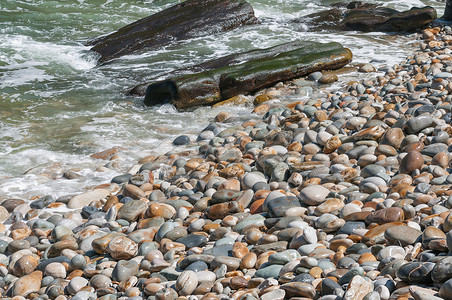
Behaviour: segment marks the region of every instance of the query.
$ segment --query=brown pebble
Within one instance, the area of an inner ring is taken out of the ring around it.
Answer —
[[[404,219],[404,213],[402,209],[398,207],[391,207],[379,210],[372,213],[366,217],[366,223],[371,224],[369,223],[386,224],[384,223],[403,221]]]
[[[215,117],[215,121],[218,122],[222,123],[223,122],[231,116],[230,113],[226,112],[221,112]]]
[[[240,265],[240,269],[250,269],[254,268],[257,260],[257,256],[255,253],[251,252],[248,252],[241,260]]]
[[[419,169],[421,168],[424,162],[424,160],[420,152],[418,151],[411,151],[404,157],[400,163],[399,170],[402,173],[407,174],[411,174],[414,170]]]
[[[231,289],[236,290],[243,288],[244,288],[247,286],[248,280],[246,279],[242,276],[238,276],[236,277],[232,277],[229,283],[229,287],[230,285]]]
[[[439,152],[432,158],[431,163],[433,165],[437,165],[443,168],[445,168],[448,166],[449,162],[449,158],[447,154],[443,152]]]
[[[130,197],[134,199],[139,199],[145,197],[144,191],[142,190],[138,187],[132,184],[126,184],[123,188],[123,195],[126,196]]]
[[[246,244],[239,242],[237,242],[233,244],[232,255],[237,258],[239,258],[241,259],[246,256],[249,252],[248,247],[247,249]]]

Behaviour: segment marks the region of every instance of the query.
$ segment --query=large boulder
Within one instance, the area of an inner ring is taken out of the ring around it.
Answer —
[[[253,8],[245,0],[236,0],[232,1],[224,0],[188,0],[160,12],[139,20],[133,23],[121,28],[117,31],[104,37],[98,38],[91,43],[91,50],[98,52],[101,56],[99,61],[103,62],[145,49],[154,48],[164,46],[177,41],[224,32],[246,25],[258,24],[258,21],[254,14]]]
[[[347,4],[335,4],[333,8],[323,11],[305,16],[292,21],[295,24],[306,24],[310,30],[352,30],[369,32],[373,31],[392,32],[408,32],[416,30],[423,27],[437,18],[437,13],[435,9],[428,6],[420,8],[412,8],[409,10],[401,12],[397,10],[385,7],[380,7],[375,4],[370,4],[359,1],[355,1]]]
[[[173,77],[150,84],[146,90],[144,103],[149,106],[159,104],[170,103],[180,108],[203,105],[211,105],[230,98],[240,94],[248,94],[263,88],[271,86],[278,82],[290,80],[316,71],[341,68],[352,61],[352,54],[349,49],[345,48],[340,43],[319,43],[307,42],[306,45],[289,51],[269,56],[261,55],[251,56],[250,60],[239,64],[222,67],[207,71],[198,73]],[[272,50],[264,49],[263,52]]]
[[[422,8],[411,8],[410,10],[401,12],[386,8],[380,8],[373,10],[358,10],[352,11],[346,14],[343,22],[348,29],[363,31],[381,31],[386,32],[415,31],[415,30],[423,27],[438,17],[435,9],[431,7],[424,7]]]
[[[236,53],[210,60],[197,65],[187,67],[175,70],[167,74],[167,78],[173,78],[184,75],[203,72],[224,67],[235,65],[248,61],[273,57],[281,53],[291,51],[303,47],[316,44],[314,42],[304,41],[295,41],[274,46],[274,47],[262,49],[257,49],[240,53]],[[132,95],[144,96],[148,86],[156,81],[151,78],[148,82],[136,86],[129,92]]]

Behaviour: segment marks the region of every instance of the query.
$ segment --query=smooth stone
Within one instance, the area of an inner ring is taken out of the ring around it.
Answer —
[[[264,226],[264,222],[266,219],[265,217],[259,214],[254,214],[256,215],[251,215],[247,217],[246,217],[237,224],[233,229],[235,232],[240,233],[247,227],[251,225],[254,225],[258,227],[262,227]]]
[[[372,285],[370,281],[370,280],[367,279],[359,275],[355,275],[351,280],[343,297],[344,300],[347,300],[362,299],[367,295],[373,291]]]
[[[64,226],[58,225],[52,231],[52,237],[56,240],[61,240],[63,237],[70,236],[73,234],[71,229],[68,228]]]
[[[422,231],[419,230],[408,226],[400,225],[388,228],[385,232],[384,236],[388,241],[389,243],[394,244],[399,244],[399,242],[401,246],[405,246],[413,244],[418,240],[422,234]]]
[[[285,198],[286,196],[286,195],[279,191],[272,191],[266,196],[264,201],[262,205],[263,210],[266,211],[267,211],[268,207],[268,203],[276,199],[281,198]]]
[[[207,239],[205,236],[201,235],[194,234],[190,234],[186,236],[178,239],[176,242],[181,243],[185,245],[187,249],[194,247],[202,247],[207,244]]]
[[[132,240],[126,237],[122,236],[118,236],[116,237],[115,237],[109,242],[106,250],[111,256],[112,257],[117,260],[125,259],[125,260],[133,258],[138,250],[138,245]]]
[[[196,274],[198,278],[198,282],[202,283],[203,282],[208,282],[210,283],[215,282],[216,278],[217,278],[214,272],[206,270],[202,271],[196,272]]]
[[[384,223],[403,221],[404,219],[404,213],[402,209],[398,207],[388,207],[390,208],[386,208],[378,210],[370,214],[366,217],[366,223],[371,224],[369,223],[386,224]]]
[[[165,235],[176,227],[176,223],[175,223],[171,221],[167,221],[160,226],[156,234],[156,241],[160,241]]]
[[[169,240],[175,241],[179,239],[188,235],[188,233],[186,229],[181,227],[177,227],[167,232],[163,237],[164,238],[171,239]],[[193,227],[191,227],[192,231],[197,231],[201,231],[201,229],[197,230]],[[204,220],[200,219],[196,221],[202,221]],[[196,227],[196,224],[195,225]]]
[[[216,192],[212,195],[212,199],[210,201],[211,204],[216,204],[230,201],[240,196],[241,196],[242,192],[233,190],[224,189]]]
[[[107,197],[111,193],[107,190],[103,189],[95,189],[95,190],[78,195],[75,196],[68,202],[67,207],[70,209],[77,209],[85,207],[83,206],[87,206],[92,202],[101,200]]]
[[[145,197],[145,194],[143,190],[139,187],[135,185],[131,184],[127,184],[123,186],[122,192],[123,196],[131,198],[135,200],[137,200]]]
[[[324,202],[315,208],[314,214],[318,216],[319,216],[324,213],[330,213],[336,215],[340,212],[344,205],[344,203],[342,200],[333,198],[335,199],[328,199]]]
[[[119,208],[117,218],[126,220],[130,222],[136,221],[139,216],[144,213],[147,207],[146,203],[140,200],[133,200],[128,202]]]
[[[252,191],[251,189],[249,190],[244,191],[242,195],[238,197],[236,201],[244,208],[247,208],[251,203],[253,199],[254,195],[253,189]]]
[[[112,275],[112,280],[120,282],[129,278],[137,274],[139,269],[138,267],[138,263],[136,261],[132,260],[127,261],[125,260],[122,260],[118,261],[113,270]]]
[[[446,241],[447,247],[449,250],[449,252],[452,252],[452,230],[450,231],[446,234]]]
[[[234,271],[238,269],[240,265],[241,260],[237,258],[233,257],[223,256],[216,256],[211,262],[211,267],[214,269],[219,267],[224,264],[227,267],[228,271]]]
[[[208,270],[208,266],[205,262],[201,261],[197,261],[192,263],[184,270],[189,270],[194,272],[198,272]]]
[[[439,290],[439,296],[446,300],[452,300],[452,279],[450,279],[448,280],[442,284]]]
[[[371,165],[368,165],[363,168],[362,169],[360,175],[365,178],[369,177],[373,177],[380,173],[385,173],[386,171],[384,167],[379,165],[373,164],[369,164]]]
[[[281,252],[287,249],[288,243],[287,241],[279,241],[277,242],[276,242],[265,244],[254,246],[251,251],[259,255],[263,253],[268,251],[272,251]]]
[[[70,280],[68,285],[67,288],[69,294],[74,295],[82,288],[88,285],[88,280],[82,277],[75,277]]]
[[[424,162],[424,160],[420,152],[418,151],[410,151],[407,155],[406,154],[400,163],[399,169],[400,173],[402,173],[410,175],[414,172],[413,171],[421,168]]]
[[[204,254],[208,255],[219,256],[230,256],[232,252],[233,246],[232,244],[225,244],[217,246],[211,248],[204,251]]]
[[[395,257],[393,258],[395,259],[389,258],[385,259],[384,262],[383,267],[380,273],[381,276],[389,275],[393,278],[397,277],[396,273],[400,267],[406,263],[406,261],[402,259]],[[389,264],[388,262],[389,260]]]
[[[111,232],[92,241],[92,246],[93,250],[97,252],[99,254],[103,254],[106,252],[108,245],[113,238],[120,236],[124,236],[124,234],[123,233],[115,232]]]
[[[78,254],[73,257],[72,258],[69,264],[70,268],[74,269],[83,270],[86,266],[87,263],[85,258],[83,255],[79,254]]]
[[[261,300],[281,300],[285,299],[286,292],[284,290],[276,289],[268,292],[267,292],[260,297]]]
[[[387,145],[389,145],[395,148],[395,149],[399,149],[403,140],[405,136],[402,129],[400,128],[391,128],[386,131],[381,140],[380,144]]]
[[[196,288],[198,284],[198,278],[195,272],[188,270],[186,270],[179,275],[175,284],[175,288],[179,295],[183,296],[190,295],[193,293]]]
[[[436,264],[429,262],[410,262],[403,265],[398,269],[397,273],[397,277],[406,282],[411,283],[426,283],[431,282],[431,273],[433,268]]]
[[[364,275],[364,271],[363,268],[359,267],[356,267],[348,271],[338,280],[338,284],[341,285],[347,284],[356,276],[362,276]]]
[[[263,174],[254,172],[255,173],[248,173],[243,177],[242,181],[242,185],[244,189],[252,189],[255,184],[259,182],[267,182],[264,175]]]
[[[30,243],[26,240],[22,239],[20,240],[16,240],[9,243],[7,247],[8,252],[13,253],[14,253],[21,250],[30,248]]]
[[[17,280],[14,284],[11,292],[12,296],[21,296],[26,297],[32,293],[35,293],[39,291],[41,287],[42,276],[42,272],[40,271],[35,271],[30,274],[22,277]]]
[[[310,244],[316,244],[318,241],[318,237],[315,229],[311,227],[306,227],[308,228],[303,229],[303,237],[306,242]]]
[[[324,74],[323,76],[318,79],[318,83],[323,84],[327,84],[332,83],[338,81],[339,77],[335,74]]]
[[[432,77],[436,79],[438,78],[443,79],[447,79],[451,77],[452,77],[452,73],[446,72],[441,72],[437,73]]]
[[[51,276],[55,278],[66,278],[66,269],[63,265],[63,264],[56,262],[55,262],[48,264],[45,268],[45,272],[46,276]]]
[[[283,289],[286,293],[287,298],[304,297],[308,299],[313,299],[316,293],[316,291],[313,285],[307,283],[301,282],[291,282],[283,284],[280,288]]]
[[[339,290],[342,290],[342,287],[335,281],[329,278],[326,278],[322,281],[321,286],[321,296],[330,295],[337,294],[335,293]]]
[[[302,256],[307,256],[311,254],[314,250],[315,249],[321,245],[322,244],[317,243],[315,244],[308,244],[300,246],[297,250]]]
[[[407,131],[408,134],[413,134],[417,133],[430,126],[433,122],[433,118],[428,114],[423,114],[425,115],[420,115],[411,119],[406,123]]]
[[[271,264],[275,264],[284,265],[296,259],[301,258],[301,255],[296,250],[292,249],[289,249],[282,252],[271,254],[268,258],[268,263]]]
[[[434,157],[437,154],[441,152],[450,152],[448,151],[448,147],[446,144],[440,143],[434,143],[436,144],[431,144],[424,147],[420,152],[422,155],[426,155],[430,157]]]
[[[285,197],[280,197],[272,200],[267,203],[267,207],[266,211],[269,213],[270,217],[282,217],[288,209],[296,207],[301,207],[301,205],[297,197],[289,197],[283,196]]]
[[[38,258],[32,255],[24,255],[18,259],[14,264],[13,270],[13,274],[18,277],[23,277],[21,276],[27,275],[31,273],[35,270],[38,265]]]
[[[168,267],[160,271],[159,274],[165,278],[170,281],[174,281],[177,280],[177,279],[181,273],[181,272],[177,270],[172,267]]]
[[[414,300],[441,300],[444,298],[437,297],[431,294],[436,292],[432,291],[432,293],[431,293],[420,290],[415,290],[417,291],[411,290],[410,291],[411,295],[413,296]]]
[[[21,199],[7,199],[1,202],[1,206],[5,208],[9,213],[13,212],[14,209],[18,206],[25,204],[25,201]]]
[[[0,206],[0,222],[2,223],[7,220],[10,216],[10,213],[8,211],[4,206]]]
[[[86,253],[87,252],[93,250],[93,246],[92,245],[93,241],[98,239],[106,235],[106,234],[102,232],[99,232],[82,240],[79,244],[79,249]]]
[[[112,283],[111,279],[107,276],[102,274],[95,274],[89,281],[89,283],[93,288],[98,289],[106,288],[110,287]]]
[[[264,267],[256,271],[254,277],[261,278],[277,278],[279,277],[279,273],[283,266],[284,265],[280,265],[276,264],[275,265],[271,265],[266,267]]]
[[[366,228],[366,226],[364,222],[348,221],[347,221],[344,226],[343,226],[339,229],[338,234],[349,234],[347,235],[355,234],[355,232]]]
[[[188,256],[187,256],[178,263],[179,268],[181,269],[185,269],[192,263],[198,261],[202,261],[209,265],[215,257],[211,255],[199,254],[193,254]]]
[[[307,205],[318,205],[324,202],[325,202],[327,196],[330,192],[328,189],[322,186],[318,185],[312,185],[302,189],[300,192],[300,198],[303,203]]]
[[[173,145],[177,146],[186,145],[190,143],[190,139],[189,137],[185,135],[183,135],[176,137],[173,141]]]
[[[447,256],[437,261],[431,273],[431,277],[433,281],[439,283],[443,283],[452,278],[452,258],[451,256]]]
[[[55,228],[55,224],[52,223],[45,220],[36,220],[38,221],[34,222],[32,228],[35,229],[35,228],[39,229],[46,230],[50,229],[51,230]]]
[[[379,251],[377,257],[378,260],[381,260],[385,258],[392,257],[396,259],[404,259],[405,257],[405,251],[402,247],[398,246],[387,246]]]

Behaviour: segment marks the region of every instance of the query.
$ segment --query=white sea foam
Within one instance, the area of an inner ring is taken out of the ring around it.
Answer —
[[[56,64],[63,67],[68,67],[75,70],[84,70],[92,68],[97,64],[94,58],[82,53],[88,49],[85,47],[77,44],[71,45],[64,45],[47,42],[40,42],[28,36],[7,34],[5,35],[0,35],[0,39],[1,49],[8,49],[7,53],[0,52],[0,59],[8,61],[8,69],[12,70],[17,73],[22,72],[15,78],[18,85],[23,84],[22,78],[39,80],[40,77],[46,80],[54,78],[42,69],[37,70],[37,67],[47,66],[51,64]],[[13,55],[7,54],[13,50]],[[32,73],[28,76],[26,73]]]

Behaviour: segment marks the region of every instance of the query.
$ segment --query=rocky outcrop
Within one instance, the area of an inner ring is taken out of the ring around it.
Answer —
[[[305,47],[316,44],[314,42],[304,41],[296,41],[282,44],[269,48],[259,49],[238,53],[232,54],[214,59],[200,64],[175,70],[167,74],[167,78],[173,78],[184,75],[203,72],[234,65],[253,60],[262,59],[267,59],[275,56],[281,53],[291,51],[303,47]],[[151,79],[144,83],[136,86],[128,93],[132,95],[144,96],[149,85],[158,81],[157,78]]]
[[[240,64],[230,65],[203,72],[173,77],[149,85],[146,90],[144,103],[149,106],[159,104],[170,103],[180,108],[203,105],[211,105],[240,94],[248,94],[269,86],[281,81],[285,81],[320,70],[331,69],[336,69],[344,66],[352,60],[352,53],[338,43],[306,43],[308,44],[286,52],[273,53],[270,57],[263,54],[267,51],[272,52],[274,48],[258,51],[256,56],[251,55],[249,60]],[[213,67],[218,65],[214,62],[209,62]],[[234,61],[233,59],[225,59],[227,62]]]
[[[214,34],[231,30],[246,25],[258,24],[258,21],[254,14],[253,8],[245,0],[236,0],[232,1],[224,0],[188,0],[184,2],[130,24],[109,35],[97,39],[93,41],[91,50],[98,52],[101,56],[99,61],[103,62],[142,50],[164,46],[175,42],[192,38]]]
[[[394,9],[383,7],[378,7],[377,5],[356,1],[345,5],[336,4],[333,8],[321,12],[308,15],[292,21],[295,24],[304,24],[308,25],[309,30],[353,30],[369,32],[373,31],[394,32],[400,32],[404,31],[409,32],[423,27],[438,17],[435,9],[429,6],[421,8],[412,8],[409,10],[401,12]]]

